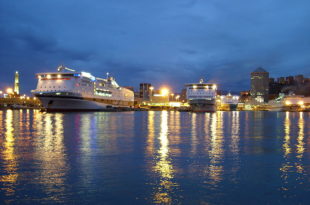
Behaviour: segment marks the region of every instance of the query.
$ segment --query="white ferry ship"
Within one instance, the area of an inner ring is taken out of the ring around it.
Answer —
[[[107,76],[107,78],[97,78],[86,72],[76,72],[76,71],[63,66],[59,66],[56,72],[40,73],[36,74],[38,79],[37,88],[31,92],[41,101],[43,107],[49,111],[70,111],[93,110],[106,110],[120,108],[129,108],[134,106],[134,92],[118,85],[114,78]]]
[[[222,109],[224,110],[228,110],[233,111],[237,110],[237,108],[239,101],[239,96],[235,95],[231,95],[231,93],[226,94],[228,95],[224,95],[220,96],[221,106]]]
[[[268,102],[268,110],[271,111],[309,111],[310,105],[310,97],[306,97],[301,95],[287,95],[287,96],[281,93],[278,98],[275,99]]]
[[[203,82],[203,79],[202,79],[197,83],[186,84],[186,93],[187,99],[191,109],[191,111],[196,112],[215,112],[216,110],[216,104],[217,86],[216,84],[206,83]]]

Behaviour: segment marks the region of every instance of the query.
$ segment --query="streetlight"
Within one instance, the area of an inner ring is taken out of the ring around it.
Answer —
[[[160,91],[161,95],[163,96],[167,96],[169,93],[169,89],[166,88],[162,88]]]
[[[13,93],[13,89],[11,88],[7,88],[6,92],[8,93],[6,94],[12,94]]]
[[[153,92],[154,88],[155,87],[151,86],[149,87],[150,91],[150,101],[152,101]]]
[[[304,103],[303,101],[299,101],[298,103],[301,107],[302,105],[303,107]]]
[[[170,95],[171,97],[172,102],[174,99],[174,93],[171,93]]]
[[[291,105],[292,103],[289,101],[285,101],[286,106],[287,105]]]

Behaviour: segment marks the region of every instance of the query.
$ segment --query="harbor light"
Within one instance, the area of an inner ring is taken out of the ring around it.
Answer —
[[[161,95],[164,96],[168,96],[169,92],[169,89],[165,88],[162,88],[160,91]]]
[[[238,100],[239,98],[239,96],[233,96],[233,100],[234,99]]]
[[[285,105],[290,105],[293,104],[289,101],[285,101]]]
[[[58,73],[57,78],[61,78],[61,75],[59,74]]]
[[[214,85],[212,86],[213,90],[216,90],[218,88],[216,87],[218,86]]]
[[[304,102],[303,101],[299,101],[298,104],[298,105],[303,106],[304,104]]]
[[[49,73],[47,76],[48,79],[51,79],[51,75]]]
[[[13,93],[13,89],[11,88],[9,88],[6,90],[7,94],[12,94]]]

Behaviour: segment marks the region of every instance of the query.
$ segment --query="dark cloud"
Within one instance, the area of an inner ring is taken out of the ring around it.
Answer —
[[[254,68],[261,66],[269,70],[272,76],[291,75],[303,73],[309,76],[310,37],[310,28],[307,23],[310,18],[310,2],[305,0],[297,1],[269,0],[255,1],[237,0],[233,1],[223,0],[163,0],[153,1],[149,0],[115,1],[58,0],[50,1],[30,0],[26,1],[0,1],[0,87],[12,83],[14,70],[20,70],[22,79],[23,92],[27,92],[35,87],[34,73],[39,72],[54,70],[57,65],[64,64],[75,69],[88,71],[100,76],[104,76],[106,72],[110,72],[118,79],[120,84],[137,86],[138,82],[150,82],[158,86],[162,84],[170,85],[176,89],[181,89],[183,84],[196,81],[203,76],[213,82],[219,83],[221,88],[228,90],[243,90],[249,88],[249,74]]]

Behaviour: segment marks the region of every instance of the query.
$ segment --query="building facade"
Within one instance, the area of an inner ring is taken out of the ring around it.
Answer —
[[[149,101],[151,99],[152,91],[152,85],[149,83],[140,83],[139,97],[143,100],[145,101]]]
[[[261,68],[258,68],[251,73],[251,88],[250,92],[252,99],[253,99],[259,102],[268,102],[269,94],[269,72],[268,72],[264,69],[260,67]]]

